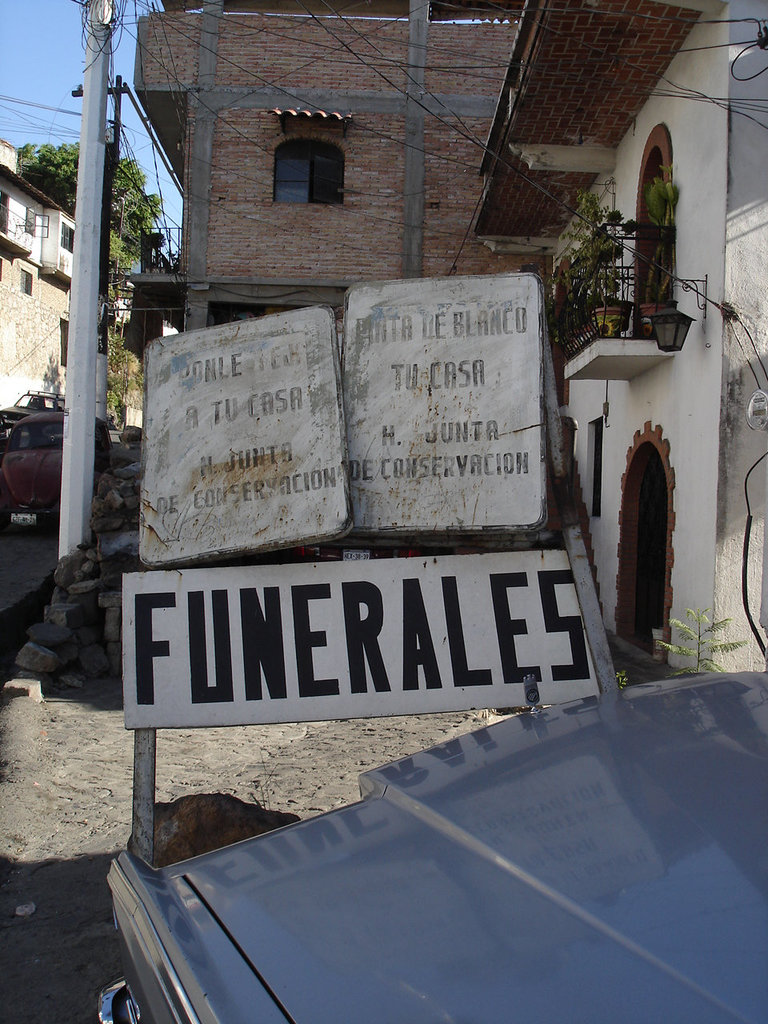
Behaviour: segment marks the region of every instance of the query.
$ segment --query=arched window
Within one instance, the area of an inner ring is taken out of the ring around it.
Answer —
[[[671,168],[673,159],[671,138],[666,125],[657,124],[647,139],[641,163],[637,195],[636,218],[639,225],[636,246],[638,257],[636,265],[636,301],[640,303],[653,303],[657,297],[652,286],[653,267],[657,278],[664,275],[659,268],[659,261],[668,274],[672,274],[671,254],[675,246],[659,246],[660,238],[658,227],[650,223],[644,195],[646,185],[666,173],[663,168]],[[663,299],[668,300],[672,295],[664,295]]]
[[[314,140],[299,139],[285,142],[275,152],[274,202],[305,203],[343,203],[344,159],[342,151],[332,145]]]

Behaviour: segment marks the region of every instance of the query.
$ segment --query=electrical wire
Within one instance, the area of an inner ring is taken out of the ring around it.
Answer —
[[[300,66],[306,68],[316,61],[327,58],[330,53],[349,52],[354,61],[363,65],[384,79],[393,90],[400,92],[404,97],[408,94],[401,88],[384,72],[369,59],[360,54],[354,52],[346,41],[342,39],[334,32],[329,29],[329,24],[340,19],[324,19],[312,14],[305,8],[303,17],[313,18],[320,27],[333,38],[336,46],[322,49],[320,55]],[[539,182],[527,175],[518,167],[502,158],[502,165],[506,167],[545,195],[552,201],[559,204],[564,211],[572,217],[576,212]],[[726,102],[714,97],[709,97],[695,90],[685,90],[661,76],[667,85],[672,87],[672,95],[699,101],[711,102],[722,106]],[[218,119],[246,141],[258,147],[262,152],[271,154],[271,150],[259,145],[245,133],[240,131],[231,121],[222,115],[221,111],[216,111],[209,108],[211,114]],[[469,139],[473,144],[481,147],[485,152],[485,145],[472,132],[468,131],[455,111],[449,111],[449,116],[455,117],[461,128],[457,128],[455,124],[446,125],[449,129]],[[275,87],[276,82],[280,81],[280,77],[269,79],[254,73],[252,69],[247,68],[219,55],[219,60],[227,63],[253,78],[257,78],[263,85]],[[256,31],[259,34],[273,31],[265,26],[283,21],[288,22],[298,16],[287,17],[280,15],[260,18]],[[692,25],[697,23],[689,18],[654,16],[657,21],[680,21]],[[186,35],[190,42],[199,43],[198,37],[194,35],[189,35],[179,30],[177,18],[172,25],[172,30],[183,37]],[[376,26],[376,33],[383,31],[383,26],[391,23],[386,19],[371,19],[366,24],[372,24]],[[353,32],[359,40],[369,42],[373,32],[362,33],[354,27]],[[160,18],[161,23],[166,40],[168,42],[168,31],[170,24],[166,18]],[[407,67],[404,63],[388,61],[390,65],[408,74]],[[592,52],[602,59],[606,59],[608,52],[592,46]],[[460,253],[466,243],[467,236],[478,209],[477,204],[466,234],[461,244]],[[402,141],[384,133],[378,133],[394,144],[405,145]],[[254,17],[250,15],[245,17],[237,16],[236,22],[239,27],[247,24],[247,19]],[[356,129],[374,131],[376,130],[356,120]],[[387,67],[387,59],[379,47],[375,47],[379,59],[384,61]],[[756,24],[755,19],[730,19],[734,22]],[[261,184],[266,185],[271,182],[271,177],[264,173],[261,177]],[[552,11],[572,11],[573,7],[563,8],[553,7]],[[597,13],[601,13],[607,16],[616,16],[617,12],[602,12],[598,9]],[[436,116],[433,111],[423,105],[426,112],[432,116]],[[344,25],[349,29],[349,19],[341,18]],[[301,103],[301,96],[288,93],[295,99]],[[633,68],[639,67],[631,62],[625,61],[626,65]],[[425,151],[424,155],[428,158],[435,158],[435,154],[430,154]],[[286,70],[285,74],[295,74],[295,69]],[[169,44],[169,51],[173,57],[174,50],[173,46]],[[228,23],[232,23],[233,15],[227,15]],[[460,161],[464,166],[469,167],[469,161]],[[589,10],[592,15],[596,13],[595,9],[590,7]],[[636,254],[638,258],[643,259],[642,254]],[[320,44],[313,40],[314,47]],[[273,33],[282,37],[284,33]],[[177,77],[177,84],[183,86]],[[477,169],[475,165],[471,165],[473,170]],[[215,164],[211,161],[212,170]],[[352,19],[358,22],[362,19]],[[137,1],[134,0],[134,9]],[[452,266],[456,265],[454,259]],[[489,5],[492,9],[495,5]],[[505,14],[509,13],[504,9]],[[647,15],[637,15],[643,17]]]
[[[768,456],[768,451],[765,451],[750,468],[745,476],[744,487],[745,501],[747,510],[742,557],[742,603],[748,623],[764,657],[766,653],[766,645],[759,632],[751,614],[749,603],[748,584],[748,563],[752,518],[748,487],[750,477],[755,468]]]

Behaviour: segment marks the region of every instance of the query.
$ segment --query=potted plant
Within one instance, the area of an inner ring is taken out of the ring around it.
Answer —
[[[576,219],[565,236],[568,244],[564,254],[567,262],[559,274],[558,283],[564,285],[567,295],[566,302],[580,309],[584,320],[591,320],[599,336],[616,337],[628,328],[632,304],[622,298],[621,260],[623,253],[622,237],[634,230],[634,224],[624,221],[621,212],[602,205],[598,194],[579,190],[576,208]]]
[[[679,190],[672,180],[672,167],[661,166],[660,174],[644,185],[644,197],[647,216],[658,232],[655,249],[648,268],[648,275],[645,281],[643,301],[640,307],[642,333],[649,338],[653,335],[653,328],[647,314],[657,311],[660,307],[673,305],[672,292],[675,261],[675,211],[679,196]]]

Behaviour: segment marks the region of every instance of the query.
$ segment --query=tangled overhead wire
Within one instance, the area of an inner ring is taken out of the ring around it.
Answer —
[[[757,39],[746,46],[736,55],[731,65],[730,71],[731,75],[736,81],[745,82],[751,81],[768,71],[768,64],[758,71],[750,75],[742,77],[736,74],[736,66],[739,60],[748,53],[756,48],[764,51],[768,49],[768,22],[757,22]]]

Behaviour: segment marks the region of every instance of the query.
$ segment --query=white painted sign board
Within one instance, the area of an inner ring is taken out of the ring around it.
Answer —
[[[543,366],[542,362],[543,308],[542,285],[537,275],[513,274],[496,276],[400,281],[355,286],[347,293],[343,357],[344,400],[348,426],[350,480],[355,532],[365,534],[488,534],[540,528],[546,518]]]
[[[334,315],[328,307],[312,307],[157,339],[149,345],[145,359],[145,404],[140,558],[153,567],[198,563],[240,554],[332,540],[344,535],[352,524],[346,470],[346,447]]]
[[[536,679],[541,703],[556,703],[599,692],[566,553],[560,550],[201,569],[129,574],[123,577],[124,720],[128,728],[188,727],[343,719],[525,705],[524,678]]]

